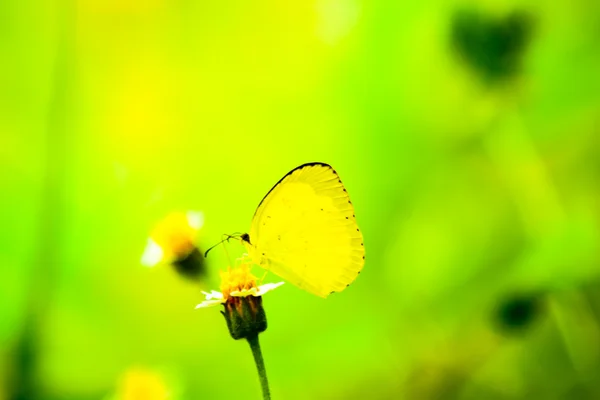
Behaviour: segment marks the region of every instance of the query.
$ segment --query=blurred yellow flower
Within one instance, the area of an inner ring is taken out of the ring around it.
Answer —
[[[172,264],[179,273],[190,278],[197,278],[205,273],[205,261],[203,256],[196,245],[198,233],[204,224],[204,217],[202,213],[198,211],[190,211],[186,212],[174,212],[168,215],[155,226],[151,233],[141,259],[141,263],[146,266],[152,267],[160,263],[165,263]]]
[[[186,213],[180,212],[175,212],[171,213],[158,223],[152,231],[149,240],[162,251],[161,257],[158,261],[168,260],[180,257],[190,253],[195,246],[196,235],[203,224],[203,217],[202,213],[190,211]]]
[[[119,400],[164,400],[170,398],[170,392],[161,375],[155,372],[140,368],[132,368],[126,372],[121,381],[116,398]]]

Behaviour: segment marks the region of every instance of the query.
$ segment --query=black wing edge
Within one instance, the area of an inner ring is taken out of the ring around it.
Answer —
[[[265,199],[269,196],[269,195],[274,189],[276,187],[288,176],[290,175],[297,170],[299,170],[309,166],[322,166],[327,167],[334,171],[337,174],[331,165],[327,164],[328,163],[316,162],[309,162],[311,163],[306,163],[299,166],[293,169],[283,176],[269,191],[263,198],[260,202],[255,211],[253,218]]]

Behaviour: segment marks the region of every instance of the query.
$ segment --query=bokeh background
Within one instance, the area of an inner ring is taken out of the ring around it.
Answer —
[[[0,177],[0,400],[150,399],[261,398],[257,375],[247,343],[232,340],[217,309],[193,310],[205,290],[219,287],[218,272],[229,264],[222,250],[214,250],[206,261],[209,275],[199,283],[184,279],[167,266],[146,269],[139,263],[150,231],[163,217],[176,210],[202,210],[206,220],[196,242],[202,250],[219,241],[222,234],[248,230],[255,207],[271,186],[288,171],[304,162],[321,161],[335,166],[352,198],[368,257],[362,274],[347,290],[324,301],[287,284],[264,298],[269,325],[261,340],[274,399],[598,399],[600,390],[600,3],[592,0],[522,1],[387,1],[339,0],[277,1],[103,0],[0,1]],[[226,247],[231,257],[240,256],[243,247],[233,242]]]

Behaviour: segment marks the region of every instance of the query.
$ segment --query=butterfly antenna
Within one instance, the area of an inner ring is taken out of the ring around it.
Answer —
[[[204,257],[206,258],[208,254],[212,249],[221,244],[225,241],[227,241],[233,236],[226,234],[225,235],[223,235],[227,237],[224,238],[219,242],[212,246],[204,253]]]
[[[228,242],[231,239],[235,239],[237,238],[242,234],[237,232],[236,233],[230,234],[225,234],[223,235],[224,237],[221,241],[212,246],[204,253],[204,257],[206,258],[208,254],[212,249],[226,241]]]
[[[204,254],[204,258],[206,258],[209,252],[214,248],[223,242],[225,239],[212,246],[207,250],[206,250]]]

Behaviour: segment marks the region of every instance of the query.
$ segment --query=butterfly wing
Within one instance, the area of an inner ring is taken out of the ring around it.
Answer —
[[[321,163],[312,163],[300,166],[288,173],[272,188],[259,205],[253,218],[249,235],[250,243],[246,243],[250,255],[255,263],[308,292],[326,298],[330,293],[342,291],[356,278],[364,264],[364,254],[363,237],[357,225],[352,204],[339,176],[331,166]]]

